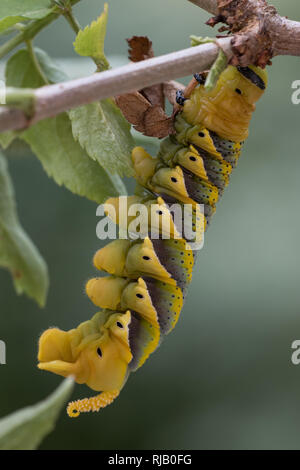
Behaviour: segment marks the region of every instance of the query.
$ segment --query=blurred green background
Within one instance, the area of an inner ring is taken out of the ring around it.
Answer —
[[[204,248],[200,254],[189,294],[177,327],[141,370],[131,376],[119,399],[111,406],[97,414],[84,415],[72,421],[63,413],[55,430],[43,443],[42,449],[300,449],[300,368],[291,364],[291,342],[300,338],[300,219],[299,206],[300,196],[299,123],[300,107],[291,103],[291,83],[300,78],[299,58],[275,58],[269,71],[270,85],[255,114],[243,155],[206,236]],[[22,147],[14,147],[7,152],[11,174],[15,184],[21,221],[47,260],[50,269],[51,285],[47,306],[43,311],[25,297],[16,297],[9,274],[0,270],[1,297],[0,338],[7,343],[7,365],[0,366],[0,417],[43,398],[60,384],[60,377],[38,371],[36,367],[37,341],[41,332],[51,325],[69,329],[93,315],[95,309],[84,294],[84,282],[95,273],[91,262],[94,251],[101,245],[96,237],[96,205],[59,187],[47,177],[37,159]],[[112,63],[126,61],[127,46],[124,39],[133,35],[147,35],[153,40],[155,53],[160,54],[188,47],[190,34],[211,35],[216,34],[203,23],[210,16],[185,0],[111,0],[106,47],[107,56],[123,56]],[[75,58],[72,48],[73,33],[61,19],[42,33],[36,43],[57,58]],[[103,10],[103,1],[83,0],[75,11],[82,25],[87,24]],[[300,3],[295,0],[273,1],[281,14],[300,21]],[[76,75],[89,73],[94,67],[82,58],[76,62],[62,61]],[[93,394],[86,387],[76,385],[73,399]]]

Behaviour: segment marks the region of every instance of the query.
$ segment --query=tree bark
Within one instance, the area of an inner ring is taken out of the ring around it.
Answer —
[[[264,67],[268,64],[273,57],[280,55],[285,55],[300,56],[300,23],[280,16],[274,7],[268,4],[266,0],[188,0],[191,2],[215,15],[215,17],[208,21],[209,25],[213,26],[220,22],[226,23],[227,27],[222,27],[219,31],[228,31],[233,35],[231,43],[233,54],[231,64],[245,66],[252,64]]]

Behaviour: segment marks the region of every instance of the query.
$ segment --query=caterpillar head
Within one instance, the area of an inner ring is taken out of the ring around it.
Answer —
[[[246,103],[247,105],[252,106],[258,101],[263,94],[267,86],[268,79],[266,71],[258,67],[253,66],[245,67],[235,67],[229,66],[223,73],[220,78],[220,84],[217,86],[226,86],[234,98]]]
[[[49,371],[65,377],[72,375],[77,383],[84,383],[94,390],[103,391],[120,390],[125,383],[128,373],[128,365],[132,358],[129,343],[129,326],[131,319],[131,314],[128,310],[125,314],[118,313],[106,316],[105,312],[99,312],[89,321],[83,323],[76,328],[67,332],[54,328],[49,329],[42,334],[39,342],[38,365],[40,369]]]
[[[252,114],[255,109],[255,104],[263,94],[267,84],[267,75],[266,71],[258,67],[253,66],[245,67],[238,67],[228,66],[221,75],[214,89],[209,91],[203,86],[198,87],[184,103],[183,112],[183,116],[186,121],[194,126],[201,124],[209,130],[216,132],[222,138],[236,142],[240,142],[246,139],[248,135],[248,129]]]

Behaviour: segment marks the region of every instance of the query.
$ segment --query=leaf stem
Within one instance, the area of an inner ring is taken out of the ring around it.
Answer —
[[[59,17],[65,13],[65,10],[60,8],[56,5],[51,9],[49,14],[46,17],[39,20],[34,20],[30,22],[24,27],[23,31],[20,32],[15,36],[3,44],[0,48],[0,59],[10,52],[23,42],[33,39],[39,32]],[[81,0],[69,0],[70,7],[76,4]]]
[[[4,57],[7,54],[23,42],[23,33],[19,33],[1,46],[0,47],[0,58]]]
[[[81,29],[81,27],[79,23],[73,13],[72,8],[70,4],[65,6],[64,15],[64,16],[77,36],[79,32]],[[97,59],[91,57],[91,58],[94,62],[97,68],[97,72],[100,72],[109,68],[110,68],[109,64],[106,60],[102,59],[97,60]]]
[[[26,41],[28,52],[34,66],[37,72],[40,76],[44,83],[44,84],[49,85],[50,83],[44,72],[41,67],[34,50],[33,45],[31,40],[27,40],[29,41]]]
[[[71,5],[70,5],[66,7],[63,14],[66,19],[75,33],[77,35],[81,28],[79,23],[75,16],[74,16]]]

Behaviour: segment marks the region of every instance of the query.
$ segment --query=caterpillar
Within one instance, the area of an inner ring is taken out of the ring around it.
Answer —
[[[183,306],[187,288],[191,281],[196,256],[185,236],[176,237],[176,227],[173,222],[170,239],[152,238],[149,234],[145,238],[136,240],[118,239],[111,242],[94,255],[94,264],[97,269],[106,272],[108,276],[90,279],[86,285],[86,293],[94,304],[101,309],[92,319],[67,332],[54,327],[45,331],[39,339],[38,367],[66,377],[72,375],[79,384],[85,383],[92,389],[101,393],[94,397],[69,403],[67,410],[70,417],[77,417],[81,412],[97,411],[109,404],[118,396],[130,373],[136,371],[158,347],[164,336],[170,333],[176,324]],[[132,158],[137,184],[136,194],[127,199],[129,206],[138,202],[144,203],[148,209],[157,204],[159,216],[173,220],[169,208],[174,201],[180,204],[190,203],[193,208],[198,204],[204,204],[204,221],[206,230],[215,211],[216,205],[228,183],[232,171],[238,161],[244,142],[248,135],[248,128],[255,104],[262,95],[267,85],[267,72],[255,66],[243,67],[228,66],[221,74],[214,89],[209,91],[205,88],[203,76],[196,74],[196,85],[189,96],[177,92],[178,113],[175,118],[175,133],[162,140],[157,157],[153,157],[140,147],[133,148]],[[106,203],[119,208],[120,198],[111,198]],[[162,234],[162,225],[159,220],[157,229]]]

